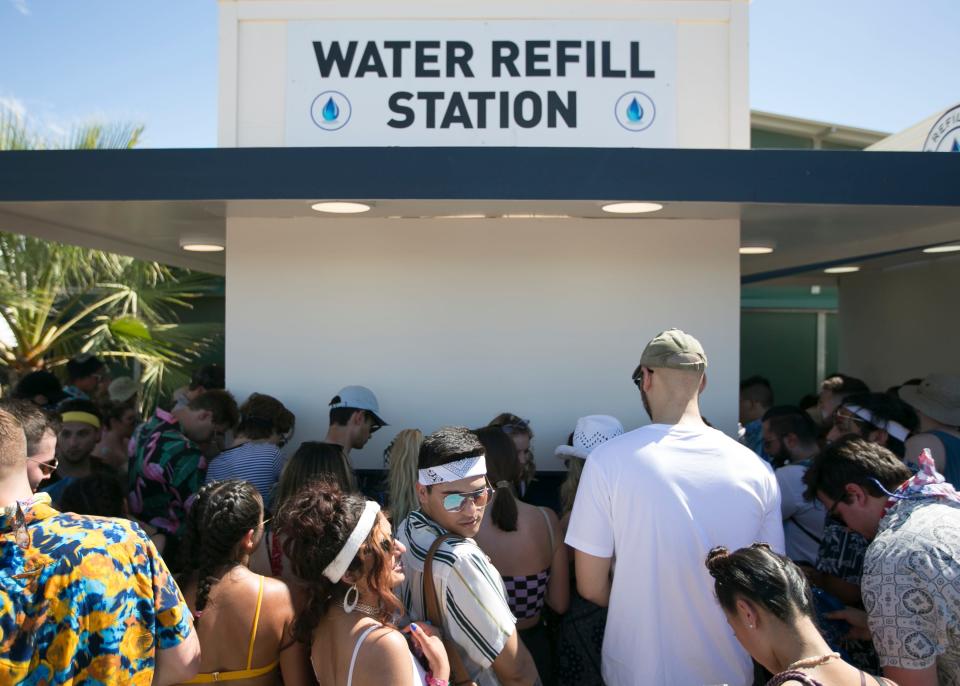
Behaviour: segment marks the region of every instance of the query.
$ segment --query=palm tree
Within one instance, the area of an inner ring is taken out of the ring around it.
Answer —
[[[78,353],[93,352],[132,367],[142,383],[145,410],[154,407],[161,392],[176,388],[189,378],[184,368],[196,360],[222,331],[222,325],[179,323],[179,313],[192,307],[190,301],[218,286],[215,277],[113,254],[0,231],[0,318],[9,330],[9,341],[0,340],[0,365],[13,379],[33,370],[56,368]],[[0,111],[0,150],[132,148],[139,140],[144,127],[124,124],[82,126],[61,140],[46,139],[29,130],[17,114],[5,108]]]

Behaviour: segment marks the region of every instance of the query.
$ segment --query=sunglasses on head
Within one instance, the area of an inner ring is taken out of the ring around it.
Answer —
[[[494,490],[486,486],[475,491],[464,493],[452,493],[447,495],[443,498],[442,505],[447,512],[461,512],[466,506],[467,502],[472,500],[474,504],[477,508],[482,508],[486,506]]]
[[[505,432],[510,433],[521,432],[525,432],[529,431],[530,420],[526,419],[516,418],[514,421],[507,423],[501,425],[501,429]]]

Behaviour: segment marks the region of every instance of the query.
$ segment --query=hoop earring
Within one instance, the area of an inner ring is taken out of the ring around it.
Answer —
[[[353,612],[359,601],[359,592],[356,584],[352,584],[346,593],[343,600],[343,609],[345,613],[349,614]],[[350,600],[351,593],[353,593],[353,597],[352,601]]]

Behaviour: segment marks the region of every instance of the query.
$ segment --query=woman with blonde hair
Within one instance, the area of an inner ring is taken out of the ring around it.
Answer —
[[[394,522],[401,522],[408,514],[419,507],[416,492],[418,473],[417,466],[420,447],[423,441],[423,433],[417,429],[404,429],[397,434],[384,452],[385,465],[388,469],[390,518]]]

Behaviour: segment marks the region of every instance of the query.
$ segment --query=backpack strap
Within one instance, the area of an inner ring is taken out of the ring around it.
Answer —
[[[457,536],[456,534],[448,533],[438,537],[431,546],[424,561],[423,592],[424,604],[426,615],[431,624],[439,629],[444,628],[443,617],[440,608],[433,572],[433,563],[435,554],[443,542]],[[445,632],[442,640],[447,653],[451,671],[451,684],[458,686],[476,686],[475,682],[470,678],[456,645],[448,636],[449,632]]]

